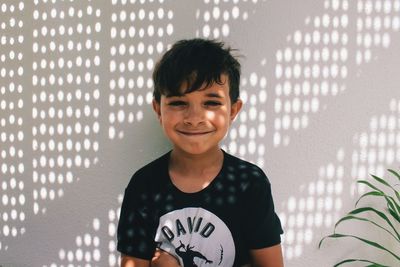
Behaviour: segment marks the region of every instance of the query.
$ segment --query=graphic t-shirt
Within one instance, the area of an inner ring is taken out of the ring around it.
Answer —
[[[164,155],[140,169],[133,176],[125,191],[118,227],[118,251],[129,256],[145,259],[151,259],[157,247],[168,252],[176,257],[182,266],[240,266],[250,262],[249,250],[272,246],[280,243],[280,235],[283,233],[279,219],[275,212],[271,192],[270,183],[262,170],[255,165],[224,152],[224,158],[222,167],[219,173],[207,187],[197,193],[186,193],[179,190],[171,181],[168,170],[170,151]]]

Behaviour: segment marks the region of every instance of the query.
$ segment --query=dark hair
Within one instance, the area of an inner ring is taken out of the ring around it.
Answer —
[[[172,96],[178,96],[211,86],[215,82],[222,85],[221,74],[226,74],[228,77],[230,99],[232,103],[236,102],[239,96],[240,72],[240,64],[236,58],[230,53],[234,50],[229,47],[225,47],[224,43],[215,41],[196,38],[197,39],[183,40],[177,42],[167,51],[156,65],[153,73],[154,89],[153,96],[156,101],[160,103],[161,95]],[[188,87],[184,93],[180,92],[182,82],[186,82]]]

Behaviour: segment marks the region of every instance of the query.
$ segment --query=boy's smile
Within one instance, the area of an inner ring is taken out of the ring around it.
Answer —
[[[199,132],[195,131],[197,132],[185,131],[179,131],[178,129],[178,133],[188,136],[199,136],[207,134],[214,132],[212,131],[207,131]]]
[[[168,139],[172,142],[175,149],[191,154],[202,154],[219,148],[219,143],[225,136],[231,123],[242,106],[241,99],[232,104],[229,95],[229,83],[226,75],[222,75],[221,80],[222,84],[214,83],[207,88],[198,90],[181,96],[161,96],[160,104],[153,100],[153,107],[158,116],[161,125]],[[182,86],[182,91],[186,91],[186,82]]]

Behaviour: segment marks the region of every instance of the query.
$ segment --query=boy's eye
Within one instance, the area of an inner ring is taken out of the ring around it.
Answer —
[[[185,105],[187,104],[183,101],[173,101],[168,104],[171,106],[180,106]]]
[[[221,103],[216,101],[207,101],[205,104],[205,105],[210,106],[217,106],[221,105]]]

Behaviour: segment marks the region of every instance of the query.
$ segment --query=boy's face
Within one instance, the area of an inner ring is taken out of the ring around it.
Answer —
[[[191,154],[202,154],[219,148],[219,143],[224,137],[227,132],[230,125],[241,108],[242,104],[240,99],[235,103],[232,104],[229,95],[229,83],[226,75],[221,75],[222,84],[213,83],[210,87],[179,96],[175,96],[167,97],[162,94],[160,104],[153,100],[153,107],[157,115],[161,125],[168,139],[173,143],[174,149]],[[182,92],[187,88],[185,83],[181,87]]]

